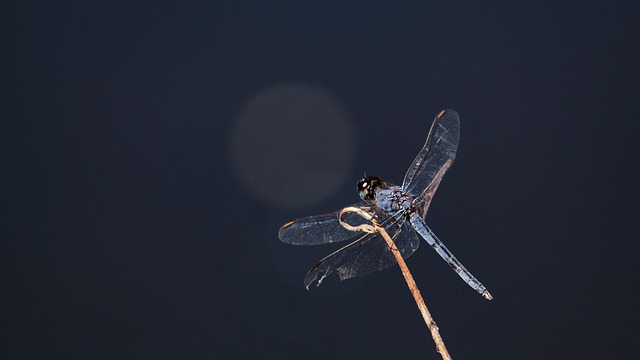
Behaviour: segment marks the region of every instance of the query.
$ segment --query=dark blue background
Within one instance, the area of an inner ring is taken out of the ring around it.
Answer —
[[[333,359],[440,358],[397,268],[342,283],[328,277],[322,287],[306,292],[301,283],[308,266],[336,247],[306,248],[288,246],[277,241],[278,226],[292,218],[329,211],[356,201],[355,183],[364,171],[390,176],[398,183],[426,135],[427,124],[441,108],[455,108],[462,117],[462,135],[457,161],[444,179],[427,221],[471,271],[486,284],[496,299],[489,303],[469,289],[425,246],[408,261],[453,357],[482,359],[599,358],[635,359],[638,355],[638,176],[640,93],[640,12],[635,2],[432,2],[428,4],[379,2],[182,2],[46,1],[1,5],[2,67],[0,121],[1,282],[0,357],[4,359],[224,358]],[[232,124],[247,101],[265,88],[286,83],[312,84],[329,92],[347,108],[357,134],[355,162],[347,183],[323,203],[284,211],[253,198],[233,173],[228,149]]]

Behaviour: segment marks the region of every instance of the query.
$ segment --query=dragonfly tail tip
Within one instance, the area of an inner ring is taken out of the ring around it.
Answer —
[[[494,299],[493,298],[493,297],[489,292],[485,290],[482,295],[485,299],[490,300]]]

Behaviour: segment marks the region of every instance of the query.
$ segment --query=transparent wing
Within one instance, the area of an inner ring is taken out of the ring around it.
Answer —
[[[287,243],[297,245],[318,245],[343,241],[361,236],[361,233],[347,230],[339,223],[339,215],[342,209],[332,213],[307,217],[295,220],[284,225],[280,229],[278,234],[281,241]],[[367,221],[355,213],[345,214],[345,221],[355,226]],[[366,201],[362,201],[351,206],[361,208],[370,208],[370,202]]]
[[[403,190],[415,196],[419,196],[431,183],[448,161],[450,165],[455,158],[459,140],[459,117],[456,111],[448,109],[439,113],[432,125],[425,144],[409,168],[405,176],[402,186]],[[443,171],[440,175],[444,175]]]
[[[421,218],[425,221],[428,209],[435,193],[441,181],[444,174],[450,166],[453,160],[447,160],[443,166],[442,166],[426,189],[423,190],[421,194],[416,196],[412,202]]]
[[[333,273],[337,272],[341,280],[347,279],[382,270],[394,265],[396,261],[386,242],[379,233],[366,235],[322,259],[310,269],[304,281],[305,287],[309,287],[316,279],[318,287],[324,278]],[[396,222],[389,221],[384,228],[393,239],[403,257],[406,258],[413,254],[420,244],[419,237],[408,221]]]

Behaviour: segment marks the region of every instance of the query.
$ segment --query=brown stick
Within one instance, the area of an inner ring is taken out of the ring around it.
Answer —
[[[340,214],[340,222],[342,226],[351,231],[363,231],[369,233],[380,232],[391,250],[399,266],[426,324],[430,331],[438,352],[444,360],[452,360],[447,350],[443,340],[439,333],[439,329],[432,317],[402,256],[391,237],[386,232],[375,220],[370,214],[360,208],[352,207],[347,207],[342,210]],[[362,224],[358,226],[352,226],[345,222],[343,216],[347,213],[356,213],[371,222],[374,225]]]

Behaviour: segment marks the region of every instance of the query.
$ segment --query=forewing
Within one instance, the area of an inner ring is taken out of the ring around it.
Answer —
[[[284,225],[280,228],[278,236],[282,242],[297,245],[318,245],[343,241],[361,236],[361,233],[356,232],[345,229],[339,222],[339,215],[341,210],[332,213],[307,217],[295,220]],[[367,221],[355,214],[345,214],[344,220],[348,223],[355,226]],[[355,207],[364,208],[369,208],[369,202],[363,202],[351,205]]]
[[[379,233],[365,234],[359,239],[333,253],[321,260],[310,269],[304,281],[305,287],[309,288],[311,284],[317,280],[318,287],[325,277],[336,272],[342,280],[364,275],[385,269],[395,264],[396,261],[386,242]],[[413,254],[420,244],[420,239],[407,220],[401,224],[395,223],[388,224],[385,229],[393,239],[403,257],[406,258]]]
[[[423,220],[425,220],[428,209],[430,205],[432,199],[435,194],[444,174],[451,165],[452,161],[448,160],[443,166],[437,173],[434,178],[428,186],[423,190],[421,194],[415,196],[413,203],[418,211],[418,213]]]
[[[448,109],[439,113],[432,125],[425,144],[409,168],[406,174],[403,182],[402,189],[415,196],[419,196],[431,183],[448,161],[450,165],[455,158],[459,140],[459,117],[456,111]],[[443,171],[440,175],[444,175]]]

